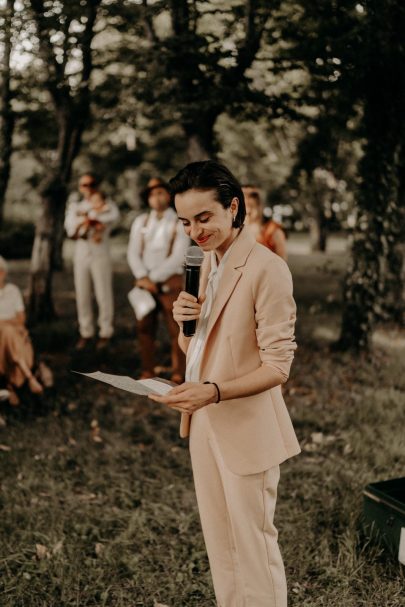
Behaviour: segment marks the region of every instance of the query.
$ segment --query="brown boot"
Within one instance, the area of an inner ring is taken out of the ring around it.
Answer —
[[[102,338],[100,337],[97,342],[96,345],[96,349],[97,351],[101,351],[106,349],[110,343],[110,339],[108,338]]]
[[[89,338],[80,337],[76,344],[75,349],[77,351],[82,351],[88,347],[91,341],[91,339]]]

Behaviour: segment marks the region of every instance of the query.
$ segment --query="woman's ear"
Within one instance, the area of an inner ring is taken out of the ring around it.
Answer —
[[[234,197],[231,202],[230,206],[230,210],[231,210],[233,216],[237,216],[236,215],[238,211],[239,203],[239,199],[236,197]]]

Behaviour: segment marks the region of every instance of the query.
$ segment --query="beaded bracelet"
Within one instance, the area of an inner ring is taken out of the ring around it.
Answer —
[[[217,391],[217,401],[216,399],[215,403],[219,403],[221,399],[221,396],[220,391],[218,386],[215,382],[205,381],[204,384],[210,384],[214,385]]]

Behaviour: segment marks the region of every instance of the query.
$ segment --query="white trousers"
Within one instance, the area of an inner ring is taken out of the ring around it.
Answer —
[[[76,246],[74,262],[74,282],[80,335],[85,338],[90,338],[94,336],[95,330],[92,297],[92,283],[94,287],[94,291],[98,307],[98,315],[99,335],[103,338],[110,338],[113,334],[113,316],[114,312],[112,282],[112,266],[108,248],[105,243],[93,243],[84,241],[76,241]]]
[[[191,416],[190,451],[196,492],[202,527],[210,565],[218,607],[287,607],[287,591],[284,567],[277,540],[278,534],[273,522],[280,472],[278,466],[261,473],[244,476],[233,474],[225,465],[211,428],[206,409],[202,408]]]

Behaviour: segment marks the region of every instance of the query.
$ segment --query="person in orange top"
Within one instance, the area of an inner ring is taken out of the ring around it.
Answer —
[[[246,218],[245,222],[258,242],[262,244],[287,261],[286,237],[281,225],[272,219],[263,223],[263,206],[259,191],[255,186],[247,185],[242,188],[245,199],[246,209]]]

